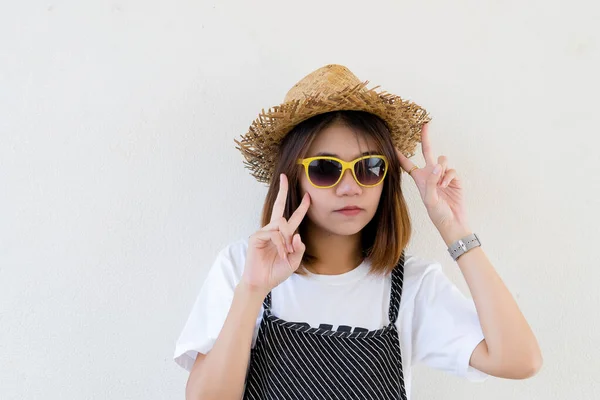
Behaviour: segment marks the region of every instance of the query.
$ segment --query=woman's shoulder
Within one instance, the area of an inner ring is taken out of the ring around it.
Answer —
[[[404,263],[403,282],[403,295],[414,296],[418,291],[427,281],[432,281],[427,277],[432,277],[439,273],[443,273],[441,263],[436,260],[410,253],[407,252]]]
[[[223,256],[228,257],[234,259],[240,259],[245,260],[247,250],[248,246],[248,238],[240,238],[242,237],[234,239],[227,243],[221,248],[219,252],[219,256]]]
[[[405,257],[404,266],[404,275],[405,279],[409,278],[413,279],[417,279],[422,277],[428,273],[441,270],[441,263],[433,259],[428,258],[420,256],[419,255],[407,252]]]
[[[234,282],[238,282],[241,278],[244,268],[248,245],[248,238],[237,238],[227,243],[220,248],[214,258],[210,274],[225,274]]]

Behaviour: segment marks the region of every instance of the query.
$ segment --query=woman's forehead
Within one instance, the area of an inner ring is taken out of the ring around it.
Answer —
[[[313,141],[309,147],[307,156],[326,155],[332,155],[342,159],[353,159],[359,157],[366,152],[376,152],[376,143],[374,139],[363,133],[352,129],[345,125],[336,124],[328,127],[320,132]]]

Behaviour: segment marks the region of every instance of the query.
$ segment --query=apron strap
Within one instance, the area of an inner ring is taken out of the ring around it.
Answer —
[[[395,323],[399,313],[399,309],[402,291],[403,282],[403,278],[405,255],[405,250],[403,250],[399,261],[392,271],[391,274],[391,288],[389,310],[389,320],[391,324]]]
[[[271,305],[271,292],[269,292],[263,301],[263,306],[265,310],[266,311],[270,311]]]

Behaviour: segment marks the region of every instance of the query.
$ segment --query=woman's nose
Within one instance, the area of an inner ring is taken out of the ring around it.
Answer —
[[[346,170],[337,186],[337,190],[338,194],[346,194],[350,193],[352,194],[361,192],[361,187],[355,180],[351,170]]]

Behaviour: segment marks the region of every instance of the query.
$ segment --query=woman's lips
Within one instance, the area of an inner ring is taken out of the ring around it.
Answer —
[[[355,208],[353,209],[348,209],[336,210],[335,212],[342,214],[346,216],[354,216],[358,214],[363,210],[359,208]]]

